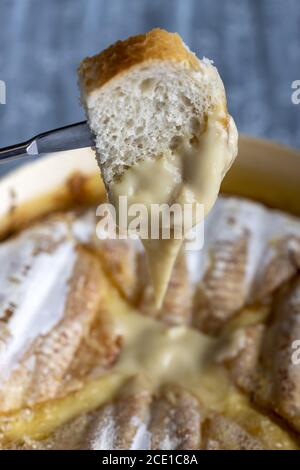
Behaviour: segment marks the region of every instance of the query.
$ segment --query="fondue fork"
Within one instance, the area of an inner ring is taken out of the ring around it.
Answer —
[[[77,123],[42,133],[32,138],[25,142],[9,146],[10,147],[0,148],[0,164],[14,160],[21,159],[27,156],[38,156],[43,154],[62,151],[94,146],[94,141],[86,121]]]

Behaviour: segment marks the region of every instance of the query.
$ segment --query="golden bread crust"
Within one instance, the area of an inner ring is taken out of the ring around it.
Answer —
[[[126,40],[117,42],[98,54],[92,57],[88,57],[82,61],[78,69],[80,83],[85,93],[89,94],[95,89],[102,86],[113,78],[122,73],[139,64],[157,60],[165,60],[184,63],[187,67],[195,70],[199,70],[200,62],[196,56],[191,52],[187,48],[178,34],[168,32],[162,29],[156,28],[147,33],[131,37]]]

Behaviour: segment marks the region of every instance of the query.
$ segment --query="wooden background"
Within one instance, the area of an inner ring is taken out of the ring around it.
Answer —
[[[267,137],[300,148],[300,105],[293,105],[291,99],[291,83],[300,78],[300,0],[0,0],[0,79],[7,83],[7,105],[0,105],[0,147],[22,140],[39,132],[83,119],[83,113],[79,105],[76,77],[76,66],[84,56],[93,54],[120,38],[147,30],[157,26],[179,32],[187,43],[200,57],[205,56],[215,61],[226,86],[230,111],[236,119],[240,131],[259,136]]]

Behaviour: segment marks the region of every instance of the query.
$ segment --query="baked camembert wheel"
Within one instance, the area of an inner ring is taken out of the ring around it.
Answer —
[[[300,292],[300,220],[250,201],[220,196],[205,224],[205,247],[199,252],[182,252],[177,260],[163,305],[157,309],[153,300],[153,289],[148,277],[143,249],[135,241],[113,240],[99,241],[95,235],[95,208],[53,213],[33,223],[0,243],[0,311],[1,345],[0,368],[0,443],[4,449],[300,449],[300,369],[292,360],[292,343],[299,338]]]

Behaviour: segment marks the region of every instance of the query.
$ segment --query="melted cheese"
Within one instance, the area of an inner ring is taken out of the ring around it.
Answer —
[[[126,196],[128,208],[135,204],[143,204],[147,210],[142,217],[143,226],[147,225],[149,229],[148,236],[153,226],[151,217],[151,209],[154,204],[165,204],[169,207],[177,203],[182,209],[181,214],[184,214],[185,204],[189,204],[192,209],[192,216],[183,226],[184,216],[179,218],[159,219],[158,238],[149,237],[142,240],[148,259],[149,270],[154,288],[157,307],[161,306],[175,260],[180,249],[184,237],[193,226],[201,222],[201,217],[209,212],[216,200],[222,180],[237,153],[237,132],[233,119],[227,119],[224,109],[217,109],[207,118],[206,129],[199,138],[189,136],[185,139],[178,142],[176,146],[153,159],[144,160],[127,169],[117,181],[110,186],[110,197],[117,210],[118,220],[121,215],[120,196]],[[177,224],[181,224],[181,240],[176,234],[176,228]],[[196,207],[202,203],[204,210],[197,212]],[[132,221],[132,217],[128,217],[128,229]],[[163,235],[164,230],[169,230],[169,234]]]

